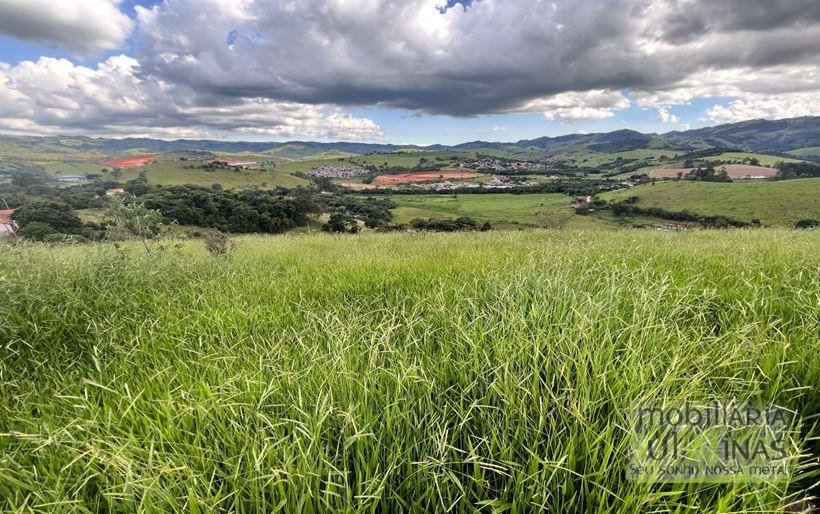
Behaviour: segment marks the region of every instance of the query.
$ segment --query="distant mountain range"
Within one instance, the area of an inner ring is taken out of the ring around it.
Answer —
[[[159,153],[189,151],[265,154],[284,158],[295,159],[337,154],[361,154],[407,150],[460,150],[498,152],[514,155],[545,156],[558,154],[567,149],[582,147],[591,152],[614,152],[644,148],[692,151],[714,148],[728,148],[761,153],[782,153],[820,146],[820,117],[801,117],[781,120],[754,120],[684,131],[675,131],[662,134],[647,134],[625,129],[607,133],[587,134],[573,134],[555,137],[543,137],[511,143],[476,141],[449,146],[445,145],[422,146],[341,142],[324,143],[299,141],[281,142],[244,142],[182,139],[170,141],[142,138],[109,139],[78,136],[55,136],[45,137],[0,135],[0,155],[12,155],[15,148],[31,152],[78,154],[93,152],[113,155],[128,153]]]

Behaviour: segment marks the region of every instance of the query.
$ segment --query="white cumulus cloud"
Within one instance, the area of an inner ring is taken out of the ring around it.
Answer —
[[[107,50],[119,48],[131,32],[133,25],[132,20],[119,9],[120,0],[0,0],[0,33],[20,39],[64,46],[82,54],[92,54]]]
[[[544,98],[540,98],[529,102],[519,109],[523,111],[538,111],[543,112],[545,117],[550,120],[561,119],[570,121],[593,120],[604,119],[614,116],[615,111],[629,107],[631,101],[618,91],[592,90],[594,91],[563,93]]]
[[[259,98],[204,96],[182,86],[140,76],[138,60],[122,55],[107,59],[93,68],[76,65],[66,59],[41,58],[37,61],[24,61],[14,66],[0,62],[0,130],[43,134],[56,133],[71,133],[105,135],[124,135],[168,138],[181,137],[210,137],[230,133],[270,135],[286,137],[320,139],[373,140],[381,138],[381,129],[369,119],[355,117],[331,106],[313,105]]]
[[[820,111],[820,92],[778,95],[748,95],[729,102],[726,106],[716,105],[709,109],[705,115],[708,120],[715,123],[729,123],[759,118],[772,119],[778,119],[817,115]]]

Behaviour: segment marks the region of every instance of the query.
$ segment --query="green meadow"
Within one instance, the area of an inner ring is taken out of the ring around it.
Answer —
[[[415,218],[430,219],[451,219],[459,217],[468,217],[501,225],[538,227],[547,225],[561,218],[565,218],[573,223],[586,225],[598,221],[575,216],[571,207],[572,197],[558,193],[548,194],[481,194],[435,195],[426,194],[410,195],[394,195],[390,197],[397,204],[397,208],[393,209],[394,221],[401,223],[406,223]]]
[[[743,152],[726,152],[719,155],[713,156],[708,156],[701,159],[704,161],[741,161],[745,159],[757,159],[761,166],[774,166],[779,162],[793,163],[804,162],[802,160],[773,155],[769,155]]]
[[[813,179],[799,179],[795,180],[775,181],[752,180],[727,183],[686,181],[659,181],[654,185],[649,184],[601,194],[600,197],[607,200],[622,200],[634,196],[639,198],[637,205],[643,207],[659,207],[672,211],[681,211],[685,210],[702,215],[723,215],[743,221],[760,220],[763,224],[787,226],[803,218],[820,219],[820,181]]]
[[[0,247],[0,508],[10,512],[610,512],[795,512],[804,507],[819,476],[810,467],[820,454],[820,353],[817,338],[820,232],[776,229],[674,233],[650,231],[505,231],[447,234],[294,235],[240,238],[230,255],[209,255],[197,241],[147,254],[140,246],[20,244]],[[714,398],[782,405],[795,413],[791,479],[781,482],[652,485],[627,479],[629,416],[634,405],[656,400],[706,401]]]

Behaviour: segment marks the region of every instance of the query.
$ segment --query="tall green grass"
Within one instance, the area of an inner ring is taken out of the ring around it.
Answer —
[[[539,231],[477,234],[245,237],[232,257],[210,256],[196,244],[150,257],[135,248],[19,246],[0,250],[0,509],[9,511],[368,512],[769,512],[803,508],[817,477],[808,468],[817,457],[820,369],[818,323],[820,235],[816,232],[764,230],[675,234],[643,232],[597,233]],[[656,485],[627,480],[628,419],[634,403],[665,398],[697,400],[715,397],[774,403],[793,409],[803,421],[797,449],[803,456],[791,483]]]

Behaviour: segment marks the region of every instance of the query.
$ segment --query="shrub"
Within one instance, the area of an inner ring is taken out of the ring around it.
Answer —
[[[203,240],[206,250],[212,255],[226,255],[233,249],[234,245],[227,234],[218,230],[204,236]]]
[[[820,224],[818,220],[807,218],[805,219],[801,219],[794,223],[794,228],[801,229],[808,229],[816,227]]]
[[[17,235],[24,238],[39,241],[44,241],[50,236],[58,234],[58,230],[48,224],[37,221],[31,221],[17,231]]]

